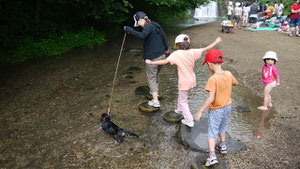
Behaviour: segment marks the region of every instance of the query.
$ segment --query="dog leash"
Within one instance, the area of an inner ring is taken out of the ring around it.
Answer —
[[[108,114],[109,116],[110,112],[112,101],[113,96],[114,88],[116,77],[118,70],[120,59],[123,49],[124,43],[125,43],[126,35],[128,33],[124,33],[124,35],[122,45],[120,51],[120,53],[118,59],[116,68],[113,81],[112,88],[110,96],[110,98],[108,110]]]

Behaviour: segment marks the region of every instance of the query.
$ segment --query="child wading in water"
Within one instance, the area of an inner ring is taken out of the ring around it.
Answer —
[[[188,102],[188,94],[191,89],[196,86],[196,77],[194,71],[194,64],[196,60],[200,58],[202,53],[208,51],[221,41],[221,38],[218,37],[213,43],[208,46],[204,48],[194,49],[189,49],[190,43],[190,38],[184,34],[180,34],[175,38],[175,43],[179,50],[174,52],[166,59],[158,61],[145,60],[146,63],[150,65],[162,65],[170,63],[172,66],[173,64],[177,65],[178,73],[178,96],[177,109],[174,111],[179,114],[181,111],[184,117],[181,122],[189,127],[193,127],[194,125],[193,117],[189,109]]]
[[[262,69],[262,72],[263,82],[265,86],[264,89],[264,101],[263,106],[258,107],[258,109],[263,110],[268,110],[268,107],[272,107],[271,98],[270,93],[273,87],[280,85],[279,75],[276,67],[275,66],[275,65],[278,60],[277,55],[276,53],[272,51],[267,51],[263,57],[264,63],[265,63]]]
[[[208,134],[207,132],[208,141],[209,155],[207,161],[205,165],[210,166],[217,164],[218,162],[215,152],[215,148],[221,152],[219,153],[226,154],[227,152],[227,148],[225,142],[225,127],[231,112],[231,91],[232,85],[236,86],[238,83],[235,78],[230,71],[225,71],[222,69],[223,57],[222,53],[216,49],[211,49],[206,55],[205,60],[202,65],[207,64],[208,68],[213,74],[208,80],[205,89],[210,94],[195,116],[195,121],[199,122],[203,111],[209,106],[208,115]],[[218,136],[218,133],[220,137],[220,141],[216,145],[216,140]]]

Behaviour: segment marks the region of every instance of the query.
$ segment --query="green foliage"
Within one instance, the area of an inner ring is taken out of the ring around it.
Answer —
[[[10,56],[0,57],[0,62],[18,62],[37,57],[46,56],[58,55],[75,47],[91,47],[100,45],[104,43],[106,38],[103,33],[98,32],[104,32],[109,36],[115,35],[117,31],[122,31],[123,25],[128,24],[132,25],[133,21],[132,17],[136,11],[145,11],[151,20],[157,21],[161,24],[167,23],[173,21],[178,17],[182,18],[187,16],[187,10],[193,9],[197,6],[208,2],[208,0],[48,0],[22,1],[0,0],[0,9],[1,13],[0,18],[0,46],[1,50],[9,51]]]
[[[80,47],[85,47],[90,48],[102,45],[106,42],[104,33],[100,33],[91,28],[76,32],[66,32],[59,36],[54,35],[50,38],[46,39],[35,40],[29,36],[26,37],[17,44],[16,49],[12,51],[12,57],[4,57],[0,58],[0,62],[8,63],[15,62],[20,62],[41,56],[50,56],[59,55],[73,48]]]

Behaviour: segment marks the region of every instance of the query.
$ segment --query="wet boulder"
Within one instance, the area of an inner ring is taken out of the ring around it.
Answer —
[[[199,123],[195,122],[195,123],[194,127],[190,128],[183,124],[181,124],[178,132],[178,137],[182,144],[186,146],[195,151],[206,152],[208,152],[207,133],[208,124],[208,120],[206,117],[202,117]],[[233,153],[237,152],[241,150],[245,150],[246,149],[246,145],[242,142],[235,140],[226,132],[226,141],[227,149],[228,153]]]
[[[175,113],[174,111],[171,111],[164,113],[163,116],[162,116],[165,121],[170,122],[177,123],[181,121],[182,118],[183,120],[183,115],[181,114]]]
[[[148,102],[144,102],[138,105],[140,111],[145,112],[151,113],[156,112],[161,108],[159,108],[153,107],[149,105],[148,106]]]

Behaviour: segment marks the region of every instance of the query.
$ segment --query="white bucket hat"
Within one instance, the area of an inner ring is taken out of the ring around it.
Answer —
[[[178,35],[175,39],[175,44],[181,42],[185,42],[186,39],[188,43],[189,41],[190,43],[190,39],[188,35],[185,34],[182,34]]]
[[[267,51],[263,57],[263,59],[269,59],[267,58],[272,59],[273,59],[277,61],[278,61],[277,55],[276,52],[272,51],[268,51],[268,53]]]

